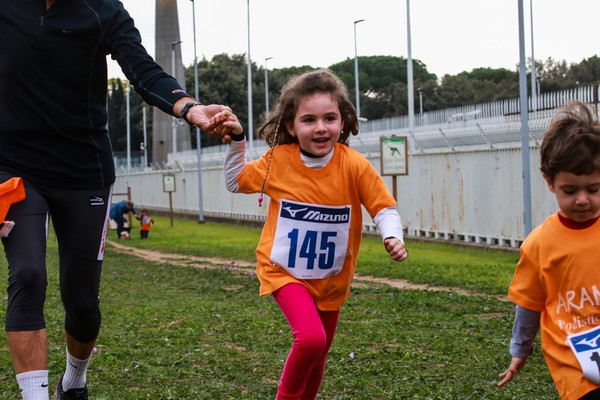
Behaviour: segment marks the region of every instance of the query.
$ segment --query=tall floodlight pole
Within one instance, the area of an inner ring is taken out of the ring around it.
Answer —
[[[536,86],[537,82],[536,71],[536,65],[534,53],[534,39],[533,16],[533,0],[530,0],[530,18],[531,40],[531,56],[532,60],[531,69],[531,86],[532,108],[533,111],[537,111],[537,100],[538,102],[537,95]]]
[[[127,172],[129,173],[131,169],[131,125],[130,121],[131,117],[130,108],[130,84],[127,80],[126,93],[126,115],[127,119],[126,123],[127,139]]]
[[[143,158],[144,162],[143,166],[144,170],[148,165],[148,152],[147,131],[147,117],[146,104],[145,102],[142,106],[143,116],[143,141],[144,145],[143,150]]]
[[[269,58],[265,58],[264,62],[265,76],[265,94],[266,114],[267,118],[268,118],[269,110],[269,99],[268,78],[268,72],[267,61],[273,58],[274,57],[267,57]]]
[[[248,148],[251,153],[253,146],[253,124],[252,101],[252,65],[250,49],[251,49],[250,42],[250,0],[247,0],[247,34],[248,38],[247,73],[248,97]]]
[[[355,102],[356,110],[357,117],[360,117],[360,105],[359,86],[358,63],[357,45],[356,32],[356,25],[361,22],[365,21],[366,19],[354,20],[354,36],[355,58],[355,94],[356,98]]]
[[[412,53],[411,36],[410,13],[410,0],[406,0],[407,20],[407,79],[408,101],[409,127],[410,132],[414,132],[414,96],[413,67]]]
[[[196,134],[197,148],[198,188],[198,223],[203,223],[204,221],[203,211],[202,178],[201,140],[200,129],[196,125],[195,130]],[[195,99],[199,100],[198,68],[197,61],[196,29],[195,8],[195,4],[194,0],[191,0],[192,4],[193,32],[194,61],[194,75],[195,95]]]
[[[523,179],[523,188],[524,236],[526,236],[532,231],[532,219],[531,215],[532,211],[531,196],[530,162],[529,145],[529,137],[527,97],[527,81],[525,51],[524,30],[523,0],[518,0],[519,34],[519,52],[520,60],[519,77],[520,99],[521,140],[522,163]]]
[[[172,121],[172,148],[173,156],[174,158],[177,151],[177,118],[173,116]],[[175,62],[175,50],[176,46],[182,43],[182,40],[178,40],[171,43],[172,51],[171,53],[172,55],[171,59],[172,63],[172,73],[173,77],[177,80],[177,74]]]
[[[417,91],[419,95],[420,114],[421,125],[423,122],[423,101],[422,92],[423,90],[420,86],[419,88],[418,86]]]

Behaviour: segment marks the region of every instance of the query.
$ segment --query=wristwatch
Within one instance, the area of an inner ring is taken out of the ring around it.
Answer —
[[[180,113],[180,118],[181,118],[186,122],[191,125],[194,125],[188,121],[186,117],[188,115],[187,114],[191,108],[198,105],[202,105],[201,103],[194,101],[193,102],[189,102],[185,104]]]

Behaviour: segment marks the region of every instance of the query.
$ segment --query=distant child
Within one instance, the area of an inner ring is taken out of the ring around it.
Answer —
[[[510,349],[512,360],[508,369],[500,374],[501,380],[497,386],[503,386],[519,373],[533,349],[533,342],[540,327],[542,351],[560,397],[565,400],[586,399],[600,399],[600,221],[600,124],[584,103],[572,102],[563,109],[551,123],[541,143],[541,171],[551,192],[555,195],[559,210],[531,232],[521,246],[520,257],[509,291],[509,297],[517,304]]]
[[[261,285],[260,296],[272,294],[291,327],[294,340],[279,383],[277,399],[315,399],[322,381],[327,356],[335,334],[341,307],[348,298],[357,260],[362,234],[362,204],[372,217],[382,236],[384,245],[393,260],[402,261],[409,256],[403,242],[403,229],[395,200],[376,171],[365,157],[347,145],[349,135],[358,133],[357,115],[342,81],[327,69],[298,75],[284,86],[278,105],[257,133],[271,147],[260,159],[247,163],[244,134],[235,115],[225,111],[218,117],[230,119],[222,123],[233,130],[225,161],[225,176],[227,188],[232,192],[260,193],[258,200],[261,205],[264,193],[270,197],[268,215],[257,249],[257,274]]]
[[[141,215],[137,217],[140,221],[140,235],[141,239],[147,239],[152,225],[154,224],[154,220],[150,216],[147,208],[142,208],[141,213]]]

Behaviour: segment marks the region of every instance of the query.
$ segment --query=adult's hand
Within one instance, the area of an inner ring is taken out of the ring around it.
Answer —
[[[189,109],[186,116],[187,121],[192,124],[199,127],[210,136],[222,138],[231,132],[231,128],[223,125],[223,121],[218,119],[216,120],[213,119],[216,115],[223,111],[233,111],[227,106],[215,104],[209,105],[198,105]]]

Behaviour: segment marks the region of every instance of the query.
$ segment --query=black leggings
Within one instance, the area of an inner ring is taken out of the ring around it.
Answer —
[[[6,219],[14,221],[15,225],[8,237],[2,239],[9,269],[8,282],[8,302],[6,314],[6,331],[31,331],[45,328],[43,311],[47,284],[47,275],[45,261],[49,216],[55,231],[58,245],[60,277],[59,281],[61,297],[66,312],[65,330],[78,341],[89,342],[96,338],[100,327],[99,290],[102,263],[107,229],[108,211],[111,200],[112,187],[96,190],[79,191],[43,188],[25,182],[26,199],[11,206]],[[12,175],[0,172],[0,182],[7,180]]]

